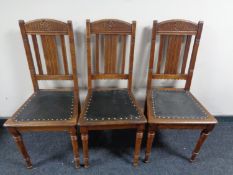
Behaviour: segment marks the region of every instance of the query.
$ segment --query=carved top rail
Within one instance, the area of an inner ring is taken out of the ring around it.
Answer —
[[[160,34],[165,34],[165,35],[169,34],[172,35],[170,34],[180,35],[178,34],[185,35],[183,34],[191,35],[195,35],[197,32],[198,24],[194,23],[190,21],[184,20],[169,20],[165,21],[158,23],[157,29],[157,33]]]
[[[43,33],[47,35],[52,34],[68,34],[68,28],[66,23],[59,21],[51,19],[39,19],[35,20],[29,21],[25,23],[25,29],[26,33],[31,34],[43,34]],[[23,22],[22,20],[19,21]]]
[[[100,34],[115,34],[131,34],[131,24],[127,22],[115,19],[109,19],[111,20],[105,19],[103,20],[99,20],[91,23],[91,33]]]

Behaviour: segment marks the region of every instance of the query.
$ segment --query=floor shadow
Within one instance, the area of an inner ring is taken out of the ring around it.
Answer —
[[[179,157],[185,160],[189,160],[190,159],[183,154],[179,152],[179,150],[173,148],[172,145],[173,144],[169,144],[165,143],[164,139],[164,135],[160,132],[162,131],[157,131],[157,133],[156,133],[152,147],[156,150],[156,148],[160,148],[164,150],[169,154],[171,154],[175,156]]]

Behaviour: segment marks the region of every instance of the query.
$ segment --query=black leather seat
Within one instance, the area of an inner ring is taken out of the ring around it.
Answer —
[[[189,91],[181,90],[182,91],[172,90],[162,90],[155,89],[152,93],[152,98],[154,117],[159,118],[166,118],[177,119],[181,118],[186,119],[184,118],[193,119],[199,119],[206,118],[208,115],[203,108],[192,96]]]
[[[99,90],[93,90],[92,93],[91,97],[89,99],[88,105],[84,114],[84,119],[87,121],[102,121],[123,120],[137,120],[144,119],[144,117],[140,115],[136,107],[136,106],[130,96],[128,90],[103,90],[97,91]]]
[[[14,118],[14,121],[18,122],[23,121],[50,121],[67,120],[71,119],[73,111],[73,92],[69,91],[39,91],[34,93],[30,99],[19,109]]]

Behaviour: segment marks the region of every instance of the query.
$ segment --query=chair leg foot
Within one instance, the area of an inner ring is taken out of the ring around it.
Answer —
[[[82,144],[83,146],[83,150],[84,164],[84,168],[88,168],[89,166],[89,162],[88,147],[88,132],[84,132],[86,133],[81,133]]]
[[[32,169],[32,164],[30,158],[27,160],[25,160],[27,168],[28,169]]]
[[[21,135],[17,130],[16,128],[8,128],[9,131],[12,135],[15,142],[17,146],[24,158],[26,163],[27,168],[30,169],[32,168],[32,164],[30,158],[30,157],[23,142],[22,136]]]
[[[140,150],[143,136],[143,130],[139,129],[138,128],[136,135],[135,151],[134,156],[133,165],[136,166],[138,165],[139,158],[140,154]]]
[[[149,162],[149,159],[151,152],[153,140],[154,140],[155,132],[154,130],[149,130],[147,136],[146,150],[145,155],[144,162],[147,163]]]
[[[77,132],[76,127],[73,127],[72,129],[71,127],[70,134],[72,145],[74,157],[74,161],[75,165],[76,168],[80,168],[80,161],[78,149],[78,143]]]
[[[88,162],[89,160],[84,158],[84,168],[89,168],[89,163]]]
[[[194,149],[192,153],[192,155],[190,159],[190,162],[193,162],[196,158],[199,153],[200,150],[202,145],[203,145],[204,142],[207,138],[210,133],[214,127],[215,126],[209,126],[211,127],[202,130],[199,138]]]
[[[138,162],[134,162],[133,165],[133,166],[137,167],[135,166],[138,166]]]

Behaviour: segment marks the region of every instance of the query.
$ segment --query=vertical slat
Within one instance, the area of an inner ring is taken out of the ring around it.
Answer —
[[[125,67],[125,63],[126,51],[126,35],[123,35],[122,38],[122,60],[121,69],[121,73],[124,74]]]
[[[161,68],[162,59],[163,57],[163,53],[165,42],[166,37],[162,35],[160,37],[159,52],[157,66],[156,73],[159,74],[160,74]]]
[[[128,85],[128,89],[131,90],[132,88],[132,76],[133,68],[134,54],[135,38],[136,27],[136,23],[137,22],[133,21],[131,27],[132,25],[131,31],[132,29],[131,38],[130,47],[130,51],[129,66],[129,74]]]
[[[182,39],[183,36],[178,36],[178,35],[176,36],[169,36],[168,39],[168,43],[166,59],[165,71],[163,72],[166,74],[176,74],[178,70],[178,65],[180,54]]]
[[[63,62],[65,74],[68,75],[69,73],[68,69],[67,56],[66,50],[65,41],[64,35],[60,35],[60,37],[62,49]]]
[[[111,35],[104,35],[104,63],[105,73],[109,73],[110,71],[109,72],[110,62],[110,55],[111,57],[110,53],[111,54],[110,50],[111,46]]]
[[[175,37],[177,36],[174,36],[170,35],[169,37],[168,35],[167,48],[166,53],[166,57],[165,68],[164,73],[167,74],[171,73],[170,67],[171,67],[173,57],[174,51],[174,47]]]
[[[190,89],[193,73],[193,72],[195,65],[197,53],[198,49],[201,36],[203,26],[203,22],[199,22],[198,24],[198,28],[194,43],[193,47],[193,51],[192,51],[190,63],[188,72],[188,76],[185,86],[185,90],[189,90]]]
[[[116,35],[112,35],[111,50],[111,73],[116,73],[117,63],[116,65],[117,55],[117,48],[118,36]]]
[[[58,74],[58,56],[56,43],[55,36],[45,35],[41,35],[42,43],[44,54],[46,65],[47,70],[47,74],[51,75],[56,74]]]
[[[86,45],[87,55],[88,71],[88,89],[89,91],[92,87],[92,81],[91,76],[92,72],[91,68],[92,70],[91,61],[91,49],[90,36],[91,38],[90,34],[91,36],[90,31],[90,20],[86,20]]]
[[[25,24],[23,20],[20,20],[19,23],[20,28],[22,37],[24,43],[25,53],[26,51],[27,60],[29,68],[32,81],[33,85],[34,91],[37,91],[39,89],[37,79],[36,81],[36,76],[35,69],[32,57],[32,55],[29,43],[28,37],[25,30],[25,26],[24,26]]]
[[[184,74],[185,72],[187,62],[189,50],[192,36],[190,35],[189,34],[186,38],[185,46],[183,58],[182,66],[181,70],[181,74]]]
[[[40,75],[43,75],[43,73],[41,61],[39,50],[38,45],[37,39],[36,35],[32,35],[32,40],[34,48],[36,58],[38,69],[38,71]]]
[[[172,66],[172,73],[176,74],[177,73],[178,73],[179,60],[180,60],[181,47],[184,36],[176,36],[176,42],[175,46],[174,50],[175,48],[174,58]]]
[[[105,35],[104,42],[104,52],[105,68],[105,73],[115,73],[116,69],[116,65],[117,51],[117,35]]]
[[[95,59],[96,65],[95,63],[96,67],[96,72],[98,75],[99,71],[99,34],[96,34],[96,45],[95,54],[96,54]]]

